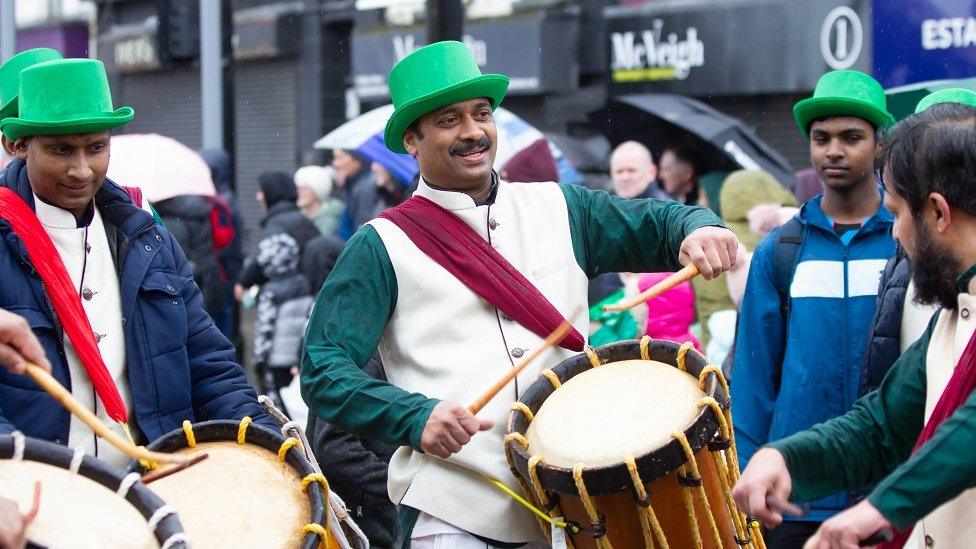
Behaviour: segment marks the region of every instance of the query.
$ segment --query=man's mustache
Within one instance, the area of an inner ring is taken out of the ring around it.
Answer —
[[[452,155],[463,155],[483,150],[489,149],[492,145],[492,140],[486,136],[476,140],[466,140],[457,142],[451,145],[447,152]]]

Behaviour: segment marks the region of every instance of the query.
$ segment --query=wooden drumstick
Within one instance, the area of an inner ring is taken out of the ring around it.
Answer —
[[[606,312],[627,310],[645,302],[669,290],[682,283],[689,281],[700,274],[699,269],[693,264],[689,264],[653,286],[632,299],[605,306],[602,308]]]
[[[154,452],[137,447],[120,437],[107,426],[94,414],[82,405],[55,379],[47,372],[34,364],[27,362],[26,367],[26,373],[32,379],[64,407],[82,421],[98,436],[106,440],[124,454],[136,460],[147,460],[162,463],[172,463],[183,464],[191,461],[192,456]]]
[[[490,388],[471,404],[467,407],[469,412],[474,416],[527,366],[532,362],[545,350],[561,342],[573,327],[570,320],[564,320],[544,341],[542,345],[533,350]],[[575,314],[570,317],[571,319],[577,315]]]
[[[24,528],[28,527],[35,519],[39,511],[41,496],[41,492],[42,486],[40,481],[35,481],[33,499],[31,507],[28,511],[23,517]]]
[[[208,453],[199,453],[194,455],[193,455],[191,459],[185,463],[181,464],[165,469],[159,469],[146,474],[141,477],[141,481],[146,484],[156,481],[186,469],[209,457]]]
[[[768,508],[777,513],[799,517],[803,516],[807,513],[805,509],[790,502],[779,498],[773,494],[770,493],[766,495],[765,501]]]

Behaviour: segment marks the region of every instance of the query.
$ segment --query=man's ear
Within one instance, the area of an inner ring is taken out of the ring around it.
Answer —
[[[418,137],[414,131],[407,129],[404,133],[403,140],[403,144],[408,153],[412,156],[416,157],[418,152],[418,147],[416,142],[418,139]]]
[[[950,227],[952,222],[952,216],[951,209],[943,195],[940,193],[931,193],[928,198],[928,203],[931,207],[934,215],[934,227],[938,234],[946,234]]]
[[[30,137],[22,137],[13,142],[12,146],[14,154],[26,161],[28,148],[30,141]]]

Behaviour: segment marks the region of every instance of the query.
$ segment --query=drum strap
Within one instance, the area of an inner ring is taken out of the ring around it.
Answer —
[[[87,373],[95,391],[104,406],[109,418],[126,425],[128,419],[126,407],[114,382],[104,363],[96,342],[93,329],[81,303],[81,299],[53,243],[32,209],[11,189],[0,186],[0,217],[8,223],[13,231],[22,241],[32,264],[44,285],[44,289],[63,328]]]
[[[564,321],[564,317],[546,297],[520,272],[482,237],[462,220],[441,206],[424,197],[414,196],[401,204],[380,214],[401,229],[422,252],[447,270],[473,292],[541,338],[545,338]],[[574,327],[559,345],[567,349],[578,352],[583,351],[585,340]]]

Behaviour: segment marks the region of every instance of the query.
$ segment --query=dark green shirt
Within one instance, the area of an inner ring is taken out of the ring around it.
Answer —
[[[811,501],[838,491],[878,484],[867,498],[897,529],[912,525],[938,507],[976,485],[976,461],[971,456],[976,443],[976,392],[936,431],[934,436],[914,456],[910,453],[922,429],[926,402],[926,355],[938,315],[935,315],[924,335],[897,360],[878,389],[859,400],[849,413],[769,445],[783,454],[792,477],[794,500]]]
[[[397,445],[409,445],[420,450],[420,438],[429,415],[438,400],[418,393],[408,392],[389,383],[372,378],[361,369],[373,354],[397,302],[398,283],[387,250],[374,228],[366,224],[349,240],[318,297],[309,322],[301,368],[302,395],[313,413],[349,432]],[[689,233],[704,226],[723,226],[720,219],[708,209],[689,207],[670,201],[624,199],[573,185],[560,185],[568,208],[570,230],[575,259],[589,278],[605,272],[641,272],[678,270],[680,244]]]

